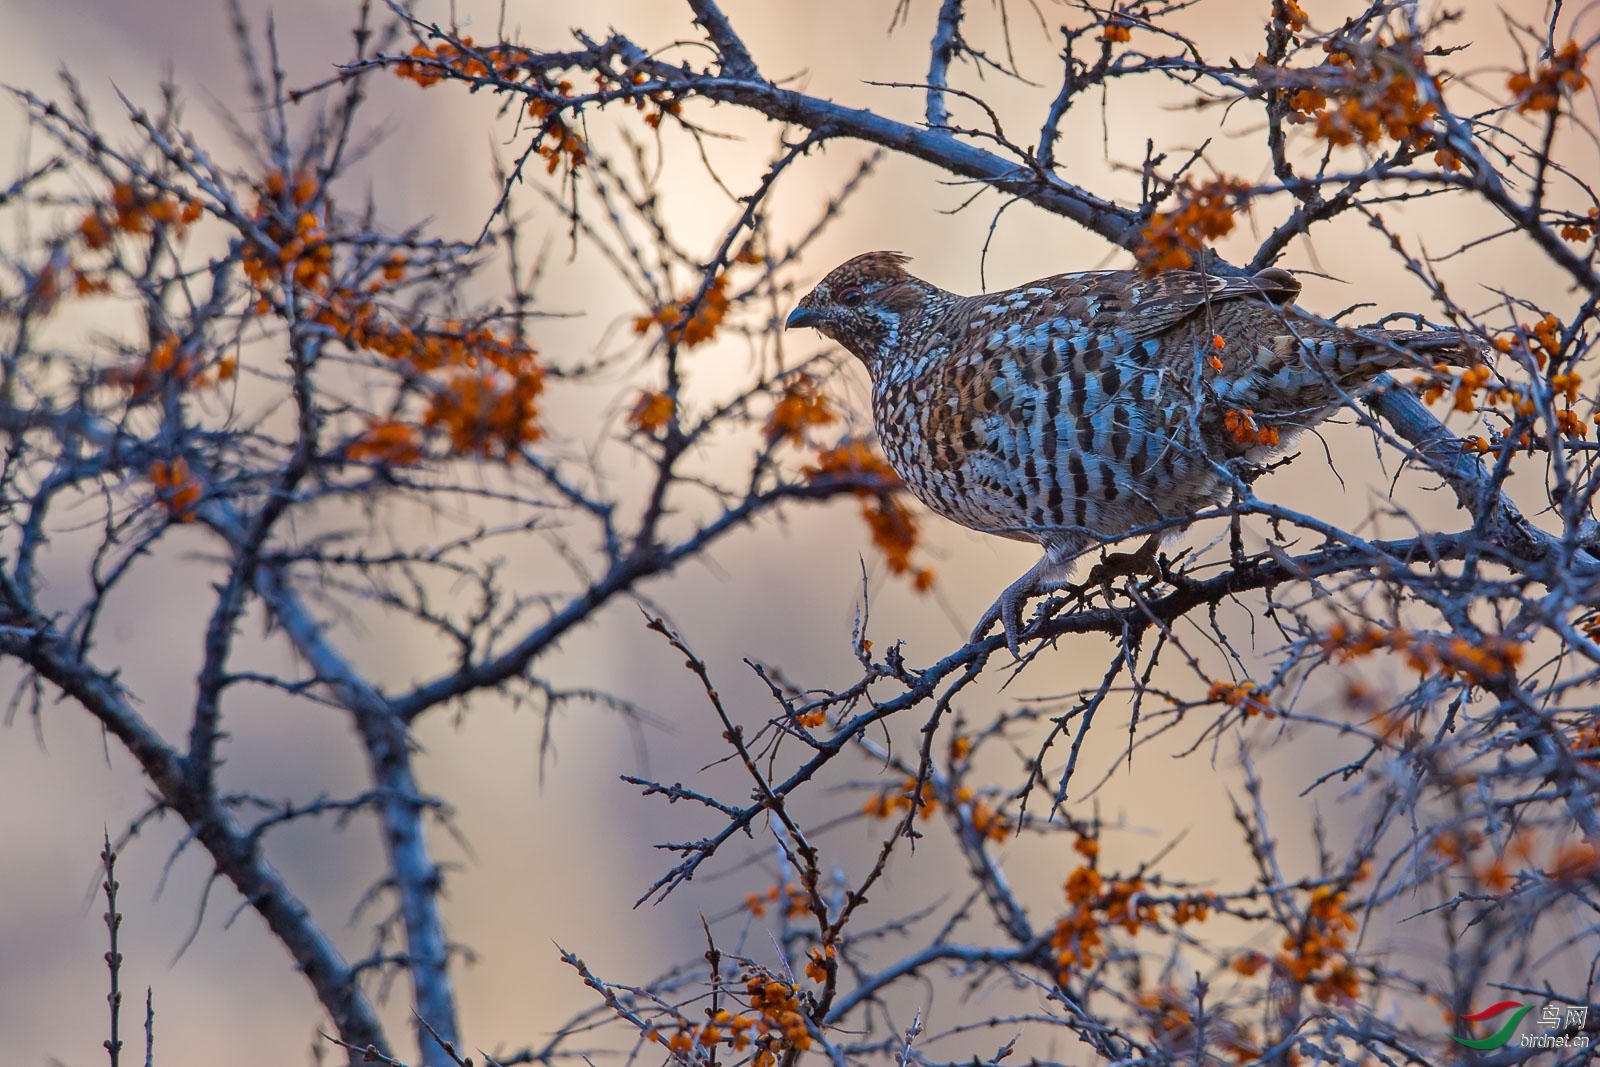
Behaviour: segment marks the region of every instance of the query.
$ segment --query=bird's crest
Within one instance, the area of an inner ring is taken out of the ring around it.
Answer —
[[[827,280],[835,291],[847,285],[862,285],[870,283],[894,284],[903,281],[909,276],[904,266],[910,261],[910,256],[894,251],[875,251],[859,255],[849,260],[832,271]]]

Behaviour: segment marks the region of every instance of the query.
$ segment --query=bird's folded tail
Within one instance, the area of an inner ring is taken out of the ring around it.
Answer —
[[[1374,338],[1374,344],[1364,347],[1380,362],[1387,357],[1393,360],[1383,365],[1383,370],[1441,363],[1455,367],[1471,367],[1487,362],[1487,352],[1476,339],[1453,330],[1374,330],[1358,332],[1358,336]]]
[[[1275,336],[1269,345],[1259,349],[1255,362],[1241,373],[1219,375],[1212,385],[1225,406],[1250,410],[1266,416],[1297,415],[1339,404],[1350,395],[1362,392],[1381,373],[1391,370],[1431,371],[1438,365],[1468,367],[1486,362],[1485,352],[1474,340],[1455,331],[1349,330],[1322,329],[1315,332],[1307,329]]]
[[[1343,332],[1335,338],[1325,334],[1313,340],[1301,335],[1300,346],[1312,368],[1348,389],[1358,389],[1382,372],[1399,369],[1429,370],[1440,364],[1455,367],[1470,367],[1486,362],[1485,352],[1473,338],[1452,330],[1394,330],[1374,329]]]

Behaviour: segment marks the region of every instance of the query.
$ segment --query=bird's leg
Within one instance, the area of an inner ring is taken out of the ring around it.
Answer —
[[[1020,638],[1023,631],[1022,610],[1028,598],[1063,586],[1071,567],[1071,558],[1064,562],[1047,548],[1046,554],[1032,567],[1009,586],[981,617],[970,638],[973,643],[981,640],[997,621],[1001,623],[1009,651],[1020,660]],[[1106,584],[1115,577],[1157,573],[1156,560],[1161,541],[1160,534],[1152,534],[1136,552],[1110,554],[1089,574],[1088,582]]]
[[[1022,608],[1030,596],[1059,586],[1063,579],[1063,565],[1048,552],[1035,565],[1010,585],[984,613],[973,632],[969,641],[980,641],[998,620],[1002,624],[1008,650],[1020,660],[1020,637],[1023,629],[1021,617]]]

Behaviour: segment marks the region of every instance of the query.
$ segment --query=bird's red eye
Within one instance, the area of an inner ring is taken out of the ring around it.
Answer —
[[[864,292],[860,287],[850,286],[840,291],[837,298],[839,303],[847,307],[855,307],[861,304],[864,298]]]

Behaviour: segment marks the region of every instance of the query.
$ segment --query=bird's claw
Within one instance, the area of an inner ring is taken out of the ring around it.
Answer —
[[[997,621],[1001,624],[1007,647],[1015,659],[1021,660],[1020,641],[1024,629],[1021,617],[1022,607],[1027,598],[1026,594],[1017,595],[1013,589],[1008,589],[983,613],[970,638],[970,642],[977,643],[983,639]]]

